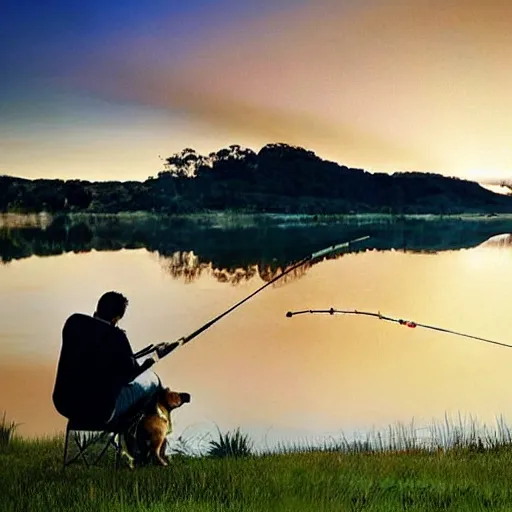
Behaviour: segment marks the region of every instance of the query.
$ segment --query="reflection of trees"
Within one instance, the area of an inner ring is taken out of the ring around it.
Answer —
[[[220,282],[223,283],[228,283],[234,285],[236,285],[249,280],[258,274],[258,267],[256,266],[245,268],[237,268],[233,270],[227,269],[212,268],[211,274]]]
[[[200,263],[198,257],[191,251],[184,252],[182,251],[178,251],[170,256],[162,257],[162,264],[166,271],[175,279],[182,279],[186,282],[191,282],[200,277],[208,266],[203,263]]]
[[[188,283],[192,282],[204,275],[211,275],[218,281],[224,283],[229,283],[235,285],[244,281],[248,281],[258,273],[258,266],[252,266],[245,268],[237,268],[233,269],[223,268],[215,268],[211,262],[201,262],[198,256],[192,251],[178,251],[169,256],[160,256],[161,263],[167,273],[176,279],[181,279]]]
[[[276,286],[280,286],[292,281],[299,279],[305,275],[311,267],[311,263],[307,263],[295,269],[282,278],[280,281],[276,282]],[[266,282],[270,281],[277,276],[288,269],[292,264],[283,268],[273,269],[269,267],[261,270],[260,275],[261,279]]]
[[[290,266],[283,268],[273,268],[270,266],[251,265],[244,268],[239,267],[235,268],[217,268],[213,266],[211,262],[201,262],[199,257],[192,251],[178,251],[169,256],[161,256],[160,260],[163,267],[173,278],[183,280],[188,284],[205,275],[210,275],[218,281],[224,283],[235,285],[248,281],[257,276],[264,282],[268,282],[281,273],[287,270]],[[287,274],[279,284],[283,284],[298,279],[304,275],[311,266],[306,264]]]
[[[173,277],[191,282],[207,273],[220,282],[236,284],[257,277],[266,282],[307,255],[328,246],[365,235],[372,236],[368,242],[350,249],[351,253],[369,248],[376,250],[397,250],[434,253],[439,251],[475,247],[496,235],[512,232],[512,221],[505,218],[467,220],[453,219],[430,221],[419,219],[394,220],[390,217],[383,221],[359,223],[349,219],[330,222],[322,219],[305,222],[295,217],[289,225],[281,219],[257,218],[251,222],[221,225],[212,217],[201,218],[144,216],[139,217],[113,216],[109,217],[84,216],[80,217],[57,217],[44,229],[36,227],[0,226],[0,261],[5,262],[35,255],[40,256],[56,255],[69,252],[105,251],[144,248],[162,258],[162,264]],[[299,278],[308,272],[308,266],[303,266],[287,276],[284,281]]]
[[[504,234],[498,235],[493,237],[481,244],[481,247],[488,247],[507,248],[512,246],[512,234]]]

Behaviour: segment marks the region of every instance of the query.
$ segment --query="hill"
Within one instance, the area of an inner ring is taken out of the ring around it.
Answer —
[[[81,180],[54,180],[42,179],[30,180],[6,176],[0,176],[0,212],[74,212],[111,213],[130,211],[147,211],[161,213],[184,213],[233,210],[246,212],[299,213],[384,213],[396,214],[419,213],[447,214],[452,213],[512,212],[512,197],[493,193],[475,182],[429,173],[412,172],[388,174],[384,173],[371,173],[361,169],[350,168],[321,158],[307,149],[281,144],[268,144],[257,153],[249,149],[234,145],[207,156],[201,155],[189,147],[166,159],[164,170],[144,181],[116,181],[92,182]]]

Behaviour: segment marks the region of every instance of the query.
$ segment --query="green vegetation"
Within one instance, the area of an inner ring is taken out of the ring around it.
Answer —
[[[512,489],[510,482],[512,451],[510,432],[503,425],[496,431],[485,434],[469,425],[469,430],[448,424],[430,429],[434,437],[430,447],[421,447],[411,427],[392,427],[388,433],[375,433],[363,442],[343,442],[323,447],[300,450],[296,447],[284,453],[247,454],[243,457],[188,457],[184,455],[172,455],[169,467],[147,467],[132,471],[124,467],[115,472],[109,461],[98,467],[88,468],[78,464],[61,469],[62,438],[27,440],[16,437],[0,449],[0,508],[1,512],[64,511],[219,511],[317,511],[432,511],[441,510],[464,511],[486,510],[505,511],[512,509]],[[231,444],[236,433],[221,436]],[[442,447],[449,440],[450,447]]]
[[[243,457],[251,455],[252,447],[252,443],[250,440],[248,435],[240,432],[240,429],[236,429],[233,433],[229,432],[222,434],[219,430],[218,434],[219,436],[218,440],[214,440],[210,441],[207,455],[218,458],[233,457]]]
[[[142,182],[130,181],[91,182],[82,180],[29,180],[0,175],[0,212],[88,212],[92,213],[145,212],[176,214],[233,210],[239,212],[259,213],[264,212],[276,213],[323,214],[369,212],[401,215],[411,213],[512,212],[512,197],[495,194],[474,182],[428,173],[371,173],[324,160],[308,150],[284,144],[267,144],[258,153],[235,144],[204,157],[189,147],[166,159],[164,170]]]
[[[14,437],[15,432],[18,425],[13,421],[8,422],[6,419],[6,412],[4,412],[2,419],[0,423],[0,449],[8,446],[11,442]]]

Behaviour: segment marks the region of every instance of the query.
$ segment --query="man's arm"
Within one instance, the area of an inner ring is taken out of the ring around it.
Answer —
[[[163,342],[156,344],[158,345],[151,344],[134,354],[134,358],[138,359],[153,353],[154,354],[153,358],[156,359],[155,362],[158,362],[158,360],[165,356],[182,344],[178,341],[176,342]]]
[[[154,360],[150,358],[145,360],[142,364],[138,363],[135,357],[128,339],[125,333],[120,329],[118,329],[118,356],[116,362],[116,370],[122,382],[126,384],[134,379],[154,364]]]

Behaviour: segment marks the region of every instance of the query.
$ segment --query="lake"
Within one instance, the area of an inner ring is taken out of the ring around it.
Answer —
[[[40,218],[2,217],[0,231],[0,411],[21,424],[18,431],[25,436],[48,436],[65,429],[65,422],[52,407],[51,396],[64,321],[74,312],[93,313],[98,297],[107,290],[119,290],[131,300],[121,325],[136,350],[152,342],[172,341],[190,333],[311,252],[366,234],[372,237],[353,251],[309,265],[271,286],[154,367],[164,383],[177,390],[191,392],[192,402],[174,414],[175,433],[200,438],[207,433],[239,427],[252,436],[258,446],[272,447],[279,443],[316,443],[326,439],[413,421],[418,430],[444,418],[473,417],[490,424],[499,416],[512,420],[512,350],[431,330],[409,328],[371,318],[356,316],[303,315],[289,319],[284,315],[290,310],[339,308],[365,310],[443,327],[512,344],[509,309],[512,302],[512,219],[480,217],[433,219],[286,217],[242,217],[218,215],[176,218],[125,216]]]

